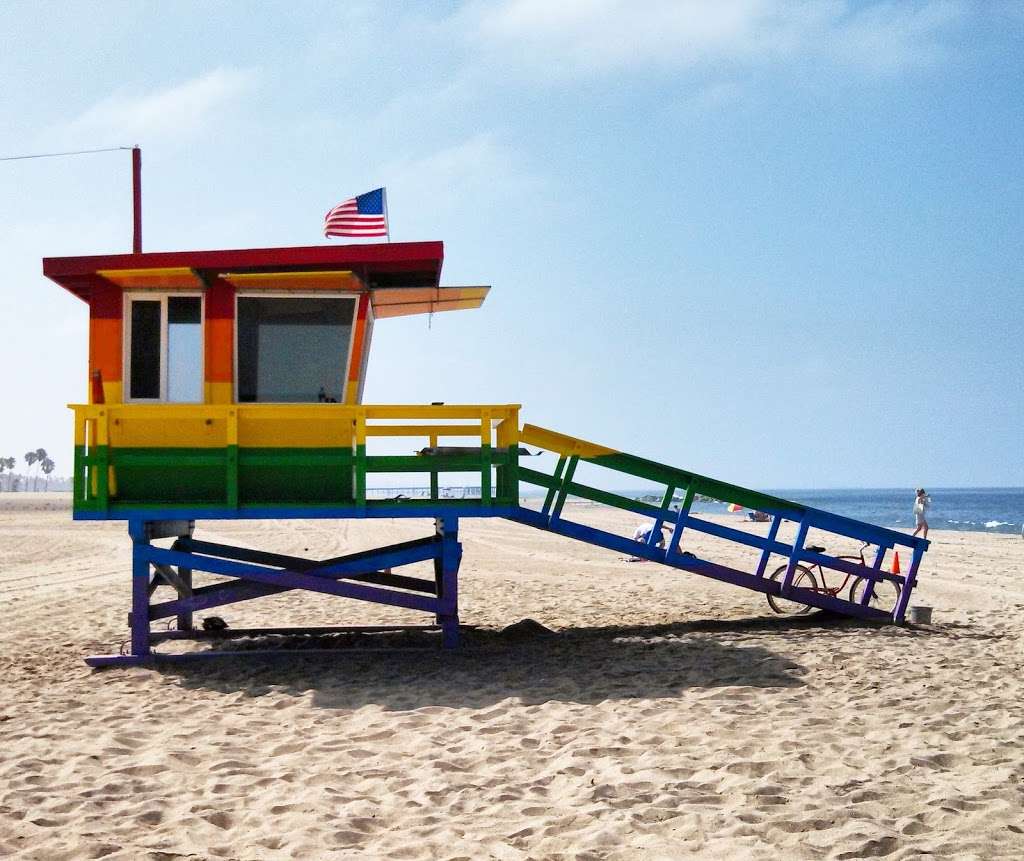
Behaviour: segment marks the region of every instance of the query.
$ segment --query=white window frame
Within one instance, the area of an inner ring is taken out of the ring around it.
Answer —
[[[206,341],[205,296],[201,291],[125,291],[123,299],[123,325],[124,335],[123,346],[122,399],[125,403],[148,404],[168,403],[168,298],[200,298],[200,342],[202,354],[200,360],[201,373],[200,386],[201,396],[198,401],[177,402],[173,403],[205,403],[206,362]],[[159,301],[161,306],[160,358],[160,396],[156,398],[131,398],[131,352],[132,324],[131,303],[138,300],[147,301]]]
[[[345,366],[342,378],[342,388],[338,400],[338,404],[344,404],[348,386],[358,313],[359,294],[351,291],[297,291],[251,290],[237,291],[235,296],[233,338],[233,399],[236,404],[242,403],[239,398],[238,315],[238,300],[244,298],[288,298],[301,299],[308,298],[315,299],[332,298],[353,300],[352,316],[350,323],[350,333]],[[247,401],[246,404],[272,404],[297,405],[296,402]],[[313,400],[312,404],[319,403]]]

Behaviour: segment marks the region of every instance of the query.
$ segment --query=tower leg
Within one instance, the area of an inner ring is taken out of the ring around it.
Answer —
[[[130,615],[131,655],[137,657],[144,657],[150,654],[149,588],[150,582],[150,564],[148,556],[149,542],[145,522],[133,521],[129,525],[129,531],[133,542],[132,549],[133,568],[132,573],[132,610]]]
[[[192,569],[178,567],[178,572],[180,583],[178,590],[180,599],[191,597],[193,584]],[[180,631],[190,631],[194,630],[193,619],[193,613],[190,609],[176,615],[176,628]],[[188,522],[186,534],[178,537],[192,538],[194,530],[194,522]],[[173,546],[177,547],[177,543]]]
[[[193,631],[193,612],[190,610],[176,615],[176,628],[180,631]],[[190,596],[192,587],[192,569],[179,568],[178,571],[180,578],[185,589],[184,593],[178,596],[182,598]]]
[[[436,518],[435,527],[441,543],[440,554],[435,559],[435,581],[437,586],[438,608],[436,619],[442,630],[442,644],[444,648],[456,648],[459,643],[458,590],[458,575],[462,553],[461,545],[458,540],[458,518],[450,516]]]

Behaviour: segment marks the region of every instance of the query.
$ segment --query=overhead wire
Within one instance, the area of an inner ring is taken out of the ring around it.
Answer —
[[[0,156],[0,162],[18,162],[27,159],[54,159],[58,156],[85,156],[95,153],[116,153],[123,149],[134,149],[134,146],[104,146],[98,149],[73,149],[66,153],[35,153],[29,156]]]

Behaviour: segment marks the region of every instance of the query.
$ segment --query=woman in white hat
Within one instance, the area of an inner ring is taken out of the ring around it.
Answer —
[[[916,496],[913,508],[913,512],[916,526],[913,535],[916,537],[923,529],[923,538],[927,541],[929,527],[926,517],[927,510],[931,503],[930,498],[923,488],[918,488],[916,492]]]

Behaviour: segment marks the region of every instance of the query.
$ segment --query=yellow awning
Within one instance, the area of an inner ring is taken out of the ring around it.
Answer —
[[[486,286],[466,287],[412,288],[382,288],[371,291],[375,317],[384,318],[456,310],[480,308],[487,295],[490,287]]]
[[[311,290],[326,290],[359,291],[365,289],[361,280],[352,271],[309,271],[303,272],[283,271],[281,272],[247,273],[225,273],[221,278],[239,289],[282,290],[294,291]]]
[[[157,288],[164,289],[195,289],[202,290],[205,284],[191,268],[183,267],[162,268],[97,270],[97,274],[123,289]]]

